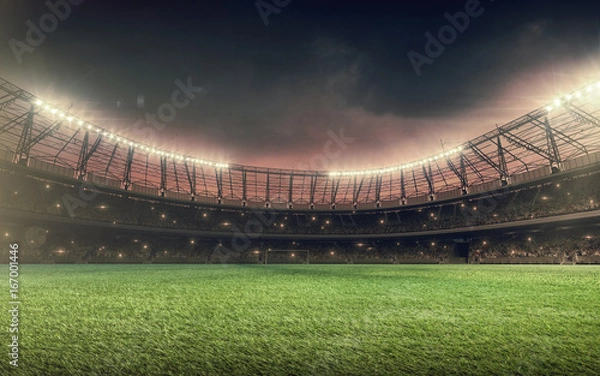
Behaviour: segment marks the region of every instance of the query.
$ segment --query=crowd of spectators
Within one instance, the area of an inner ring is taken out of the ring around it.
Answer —
[[[92,234],[68,229],[40,230],[45,234],[30,242],[26,239],[20,255],[21,262],[64,263],[198,263],[207,264],[240,263],[259,264],[290,263],[302,264],[311,263],[377,263],[390,264],[413,263],[450,263],[461,262],[480,263],[531,262],[554,263],[600,263],[600,237],[594,235],[593,230],[579,229],[566,229],[547,232],[522,232],[509,236],[505,235],[483,236],[467,239],[442,238],[357,241],[298,241],[257,239],[238,249],[227,239],[191,238],[187,236],[157,236],[152,234],[140,235],[125,232],[119,235],[109,236],[109,229]],[[467,246],[468,259],[459,251]]]
[[[506,239],[483,240],[473,245],[470,255],[471,262],[491,261],[498,260],[503,261],[513,259],[545,260],[548,262],[561,263],[600,262],[600,237],[594,236],[593,230],[582,230],[564,229],[560,231],[552,231],[541,234],[523,234]]]
[[[123,191],[113,191],[98,189],[83,184],[67,184],[0,170],[0,207],[15,209],[27,212],[123,225],[205,231],[220,233],[331,234],[353,234],[404,233],[477,226],[552,216],[599,209],[600,199],[600,172],[561,180],[518,190],[505,189],[494,192],[484,197],[465,199],[444,203],[431,203],[425,206],[368,211],[325,212],[309,211],[253,210],[246,208],[225,208],[172,200],[146,197]]]

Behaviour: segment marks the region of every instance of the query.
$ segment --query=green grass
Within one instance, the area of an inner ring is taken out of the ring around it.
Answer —
[[[600,367],[600,268],[591,266],[354,265],[20,265],[21,320],[20,325],[20,366],[17,372],[8,365],[8,354],[0,364],[0,374],[47,375],[99,375],[104,374],[171,375],[321,375],[472,374],[529,375],[598,374]],[[9,317],[6,312],[3,319],[7,328]],[[9,343],[6,331],[2,342]]]

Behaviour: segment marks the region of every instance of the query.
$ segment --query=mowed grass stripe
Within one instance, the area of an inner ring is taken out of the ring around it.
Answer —
[[[600,367],[600,268],[589,266],[360,265],[21,265],[20,373],[34,375],[169,374],[244,375],[297,374],[381,375],[394,374],[597,374]],[[8,360],[0,365],[0,373],[5,374],[9,367]]]

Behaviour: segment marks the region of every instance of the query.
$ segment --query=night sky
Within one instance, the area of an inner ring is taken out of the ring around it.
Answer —
[[[547,103],[560,93],[569,92],[600,77],[600,1],[464,1],[424,2],[376,1],[334,2],[301,0],[139,1],[73,0],[70,12],[59,6],[60,21],[44,1],[2,1],[2,5],[0,28],[0,76],[53,103],[100,126],[156,147],[224,162],[287,168],[350,169],[397,165],[441,152],[443,142],[446,150]],[[319,158],[331,144],[333,133],[348,138],[344,148],[329,150],[327,159]],[[193,87],[187,98],[182,92],[175,96],[180,106],[173,115],[172,95],[181,85]],[[29,31],[32,24],[37,28],[45,21],[42,41]],[[158,119],[154,125],[143,120],[147,114]],[[50,0],[50,4],[62,4],[67,0]],[[157,118],[162,107],[163,120]]]

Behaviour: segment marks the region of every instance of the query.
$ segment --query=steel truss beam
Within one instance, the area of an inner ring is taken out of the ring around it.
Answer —
[[[19,124],[24,121],[27,121],[27,119],[30,114],[29,112],[26,112],[12,119],[1,127],[0,128],[0,135],[1,135],[6,132],[7,132]]]
[[[16,151],[16,159],[17,163],[22,164],[26,164],[29,158],[30,151],[29,147],[32,135],[33,121],[34,113],[34,109],[33,105],[32,105],[23,124],[23,128]]]
[[[431,198],[434,194],[434,184],[431,175],[431,164],[429,164],[429,173],[424,165],[423,164],[422,167],[423,173],[428,184],[429,191],[428,192],[428,193]]]
[[[293,184],[294,174],[295,173],[291,172],[289,177],[289,181],[288,200],[288,208],[292,209],[293,197]],[[334,201],[332,198],[332,202],[334,202]]]
[[[440,175],[444,184],[445,187],[447,187],[450,185],[447,182],[443,172],[442,171],[436,159],[434,162],[436,166],[437,171]]]
[[[513,144],[533,152],[546,159],[550,162],[554,162],[554,157],[546,151],[515,135],[510,132],[505,130],[499,129],[499,130],[503,137]]]
[[[160,160],[160,168],[161,172],[160,187],[160,192],[161,196],[164,196],[168,188],[167,185],[167,168],[168,164],[167,161],[167,157],[161,155]]]
[[[587,155],[588,153],[586,146],[571,137],[560,131],[556,129],[552,129],[552,131],[556,137],[557,137],[562,141],[569,144]],[[546,129],[546,121],[548,120],[547,117],[543,123],[537,119],[532,119],[532,123],[536,125],[545,131]]]
[[[580,108],[572,104],[565,104],[564,107],[567,111],[579,121],[580,121],[600,127],[600,120],[591,114]]]
[[[179,192],[180,192],[180,187],[178,175],[176,162],[173,158],[172,162],[173,166],[174,174],[176,185],[176,191]]]
[[[220,203],[223,197],[223,181],[222,170],[220,169],[215,169],[216,182],[217,186],[217,192],[218,196],[217,197]],[[268,187],[267,190],[268,192]]]
[[[115,143],[115,144],[110,157],[107,164],[104,175],[107,176],[111,165],[113,161],[119,145],[118,141],[117,143]]]
[[[383,177],[382,175],[376,175],[375,178],[376,178],[375,195],[376,196],[375,198],[377,205],[379,205],[381,201],[381,193]]]
[[[508,176],[507,170],[500,165],[496,163],[489,157],[484,153],[474,144],[469,144],[472,151],[482,160],[494,168],[499,174],[501,179],[506,179]],[[502,149],[499,145],[498,150],[500,160],[504,160],[504,157],[502,153]]]
[[[278,169],[232,164],[227,168],[201,163],[198,177],[194,165],[184,164],[187,182],[179,181],[178,164],[181,158],[152,149],[121,147],[125,145],[119,137],[103,138],[94,149],[90,134],[85,141],[85,129],[64,123],[60,127],[36,104],[36,97],[0,78],[0,154],[26,162],[30,155],[54,162],[57,166],[76,167],[77,175],[91,173],[122,180],[127,188],[132,184],[155,187],[160,186],[163,193],[167,189],[199,195],[208,202],[226,197],[241,198],[242,203],[248,200],[287,201],[288,206],[297,203],[319,204],[319,209],[339,203],[351,203],[356,204],[399,201],[394,203],[405,203],[407,199],[428,193],[436,195],[459,186],[466,193],[471,183],[485,182],[498,176],[503,180],[508,180],[509,173],[516,173],[546,164],[559,169],[563,159],[599,151],[600,139],[600,96],[582,96],[550,111],[544,106],[462,144],[463,150],[455,157],[443,157],[447,163],[436,161],[421,167],[417,161],[403,168],[352,174],[330,175],[324,171]],[[227,174],[228,188],[224,187],[223,174]],[[172,173],[168,166],[174,161]]]
[[[457,177],[459,180],[461,185],[461,189],[466,192],[466,190],[468,186],[466,174],[462,172],[459,172],[458,170],[450,158],[446,158],[446,161],[448,166],[451,170]],[[461,159],[462,161],[462,157],[461,155]],[[464,162],[463,165],[464,167]]]
[[[313,206],[315,202],[314,197],[315,199],[315,195],[317,184],[318,175],[316,174],[310,177],[310,203],[311,207]]]
[[[247,197],[247,171],[244,169],[242,169],[242,201],[243,205],[246,205]]]
[[[81,129],[77,129],[73,134],[68,141],[64,143],[64,144],[58,152],[54,157],[54,162],[56,165],[57,160],[59,156],[66,148],[75,138],[79,133]]]
[[[195,196],[196,192],[196,174],[195,165],[193,162],[191,172],[187,162],[188,161],[184,161],[184,164],[188,181],[192,198]]]
[[[500,179],[503,185],[507,185],[509,177],[509,172],[504,154],[504,149],[501,142],[500,136],[497,137],[498,157],[498,165],[500,169]]]
[[[333,205],[337,204],[336,203],[336,198],[339,187],[340,181],[342,179],[338,178],[338,179],[333,178],[332,181],[331,203]],[[291,193],[291,188],[290,191]]]
[[[466,165],[470,167],[473,172],[477,175],[481,182],[484,182],[485,180],[482,174],[481,173],[473,163],[469,160],[467,156],[463,154],[463,158]]]
[[[360,192],[362,188],[364,181],[364,176],[361,176],[360,181],[360,182],[357,187],[357,179],[358,178],[354,177],[353,197],[353,204],[356,205],[359,203],[359,198]]]
[[[84,142],[81,149],[80,154],[79,160],[77,166],[77,179],[84,179],[87,173],[87,164],[89,160],[94,153],[98,148],[102,140],[102,135],[99,135],[96,139],[94,143],[91,147],[89,151],[87,151],[87,148],[89,140],[89,131],[86,131],[84,137]]]
[[[127,157],[124,172],[123,183],[124,181],[124,189],[127,191],[132,183],[131,178],[131,169],[133,161],[134,155],[134,148],[131,146],[129,146],[128,149]]]
[[[514,160],[519,162],[525,167],[526,171],[530,171],[528,166],[524,161],[502,145],[500,136],[498,135],[495,142],[494,139],[488,138],[488,141],[493,144],[498,148],[499,148],[499,153],[500,155],[500,150],[502,150],[502,154],[507,154],[511,156]],[[505,170],[509,175],[509,170],[507,165]],[[504,156],[503,159],[506,164],[506,160]],[[537,118],[533,120],[537,121]]]
[[[552,156],[551,166],[554,170],[555,167],[558,171],[562,171],[562,162],[560,157],[559,150],[556,143],[553,130],[547,117],[545,119],[545,129],[548,149]],[[552,163],[556,163],[556,166],[553,166]]]

